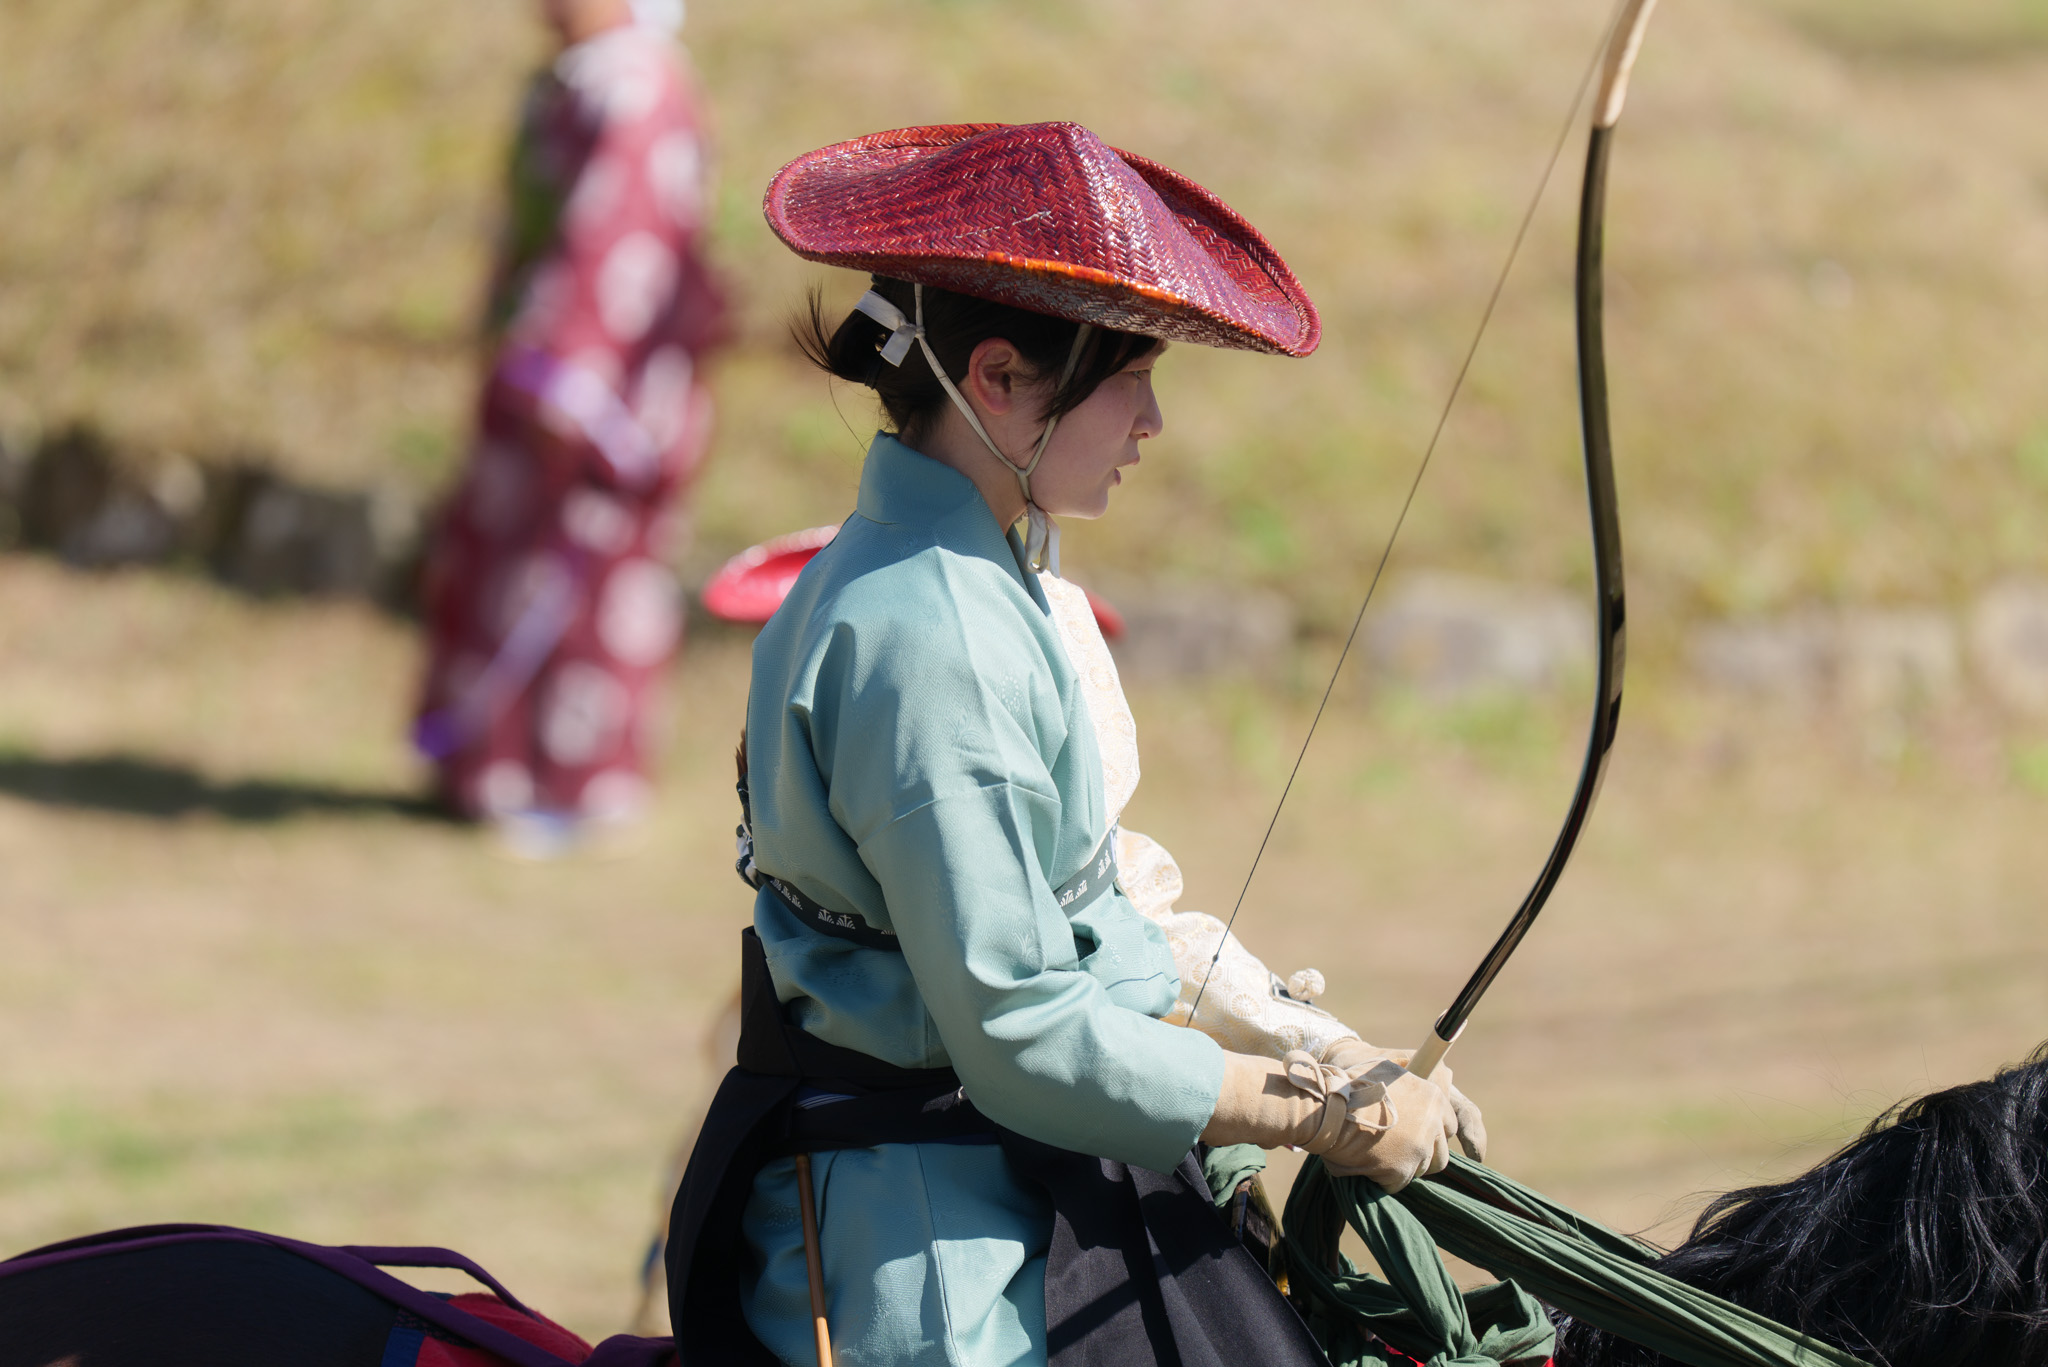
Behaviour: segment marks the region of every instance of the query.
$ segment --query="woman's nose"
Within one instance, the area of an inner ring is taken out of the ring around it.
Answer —
[[[1155,437],[1161,434],[1164,424],[1163,414],[1153,387],[1149,383],[1145,386],[1143,402],[1133,425],[1133,436],[1139,438]]]

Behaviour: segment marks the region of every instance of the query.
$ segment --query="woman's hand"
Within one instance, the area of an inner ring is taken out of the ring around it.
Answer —
[[[1427,1080],[1439,1088],[1449,1100],[1456,1119],[1456,1137],[1465,1155],[1473,1161],[1484,1162],[1487,1138],[1482,1114],[1478,1106],[1453,1085],[1451,1068],[1440,1063]],[[1362,1076],[1384,1061],[1405,1069],[1413,1053],[1406,1049],[1387,1049],[1371,1045],[1354,1036],[1334,1041],[1324,1050],[1322,1062],[1353,1076]]]
[[[1324,1157],[1327,1169],[1336,1176],[1363,1176],[1396,1193],[1417,1177],[1430,1175],[1448,1166],[1451,1144],[1457,1133],[1457,1120],[1446,1093],[1431,1081],[1419,1078],[1391,1060],[1382,1060],[1356,1077],[1339,1073],[1349,1091],[1348,1126]]]
[[[1223,1088],[1202,1139],[1213,1145],[1253,1143],[1265,1148],[1296,1147],[1322,1156],[1334,1175],[1363,1175],[1391,1191],[1447,1166],[1456,1119],[1444,1091],[1384,1059],[1357,1079],[1297,1051],[1281,1061],[1227,1052]]]

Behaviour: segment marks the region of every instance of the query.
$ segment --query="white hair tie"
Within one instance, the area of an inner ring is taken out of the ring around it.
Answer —
[[[900,366],[913,343],[918,340],[921,329],[904,315],[900,309],[876,291],[870,290],[856,303],[855,310],[869,317],[890,331],[891,335],[881,350],[881,359],[891,366]]]

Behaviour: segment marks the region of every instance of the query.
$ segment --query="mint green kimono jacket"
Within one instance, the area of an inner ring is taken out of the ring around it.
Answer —
[[[1162,1022],[1180,988],[1164,935],[1116,890],[1069,915],[1053,892],[1081,872],[1108,834],[1100,762],[1084,699],[1022,550],[966,477],[879,433],[864,466],[856,513],[808,567],[755,645],[747,724],[754,860],[815,902],[896,935],[900,950],[870,948],[810,928],[769,891],[756,901],[755,926],[788,1018],[814,1036],[906,1068],[953,1067],[973,1104],[992,1121],[1047,1144],[1168,1171],[1193,1145],[1218,1100],[1224,1054],[1207,1036]],[[815,1193],[835,1350],[845,1367],[1044,1362],[1043,1272],[1052,1216],[1040,1190],[1014,1175],[996,1144],[910,1144],[816,1154]],[[785,1363],[805,1367],[815,1359],[793,1161],[783,1159],[759,1173],[743,1225],[753,1269],[744,1303],[749,1326]]]

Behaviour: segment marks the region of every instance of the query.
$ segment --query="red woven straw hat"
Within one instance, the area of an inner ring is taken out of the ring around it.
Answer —
[[[1313,352],[1321,336],[1317,311],[1287,265],[1253,226],[1208,191],[1160,164],[1111,148],[1077,123],[1054,122],[1024,125],[979,124],[920,127],[879,133],[811,152],[785,166],[770,183],[763,208],[771,228],[798,254],[811,260],[945,289],[1101,327],[1196,344],[1300,356]]]

